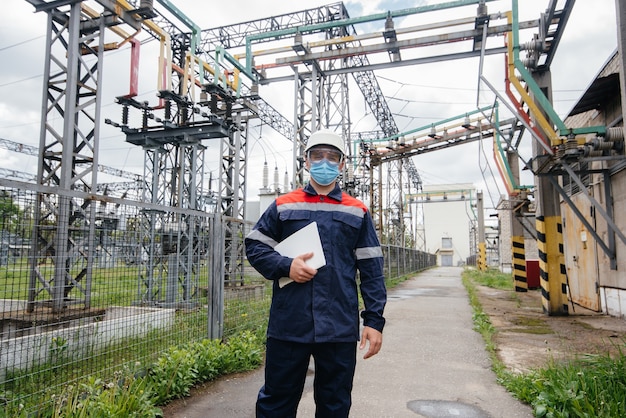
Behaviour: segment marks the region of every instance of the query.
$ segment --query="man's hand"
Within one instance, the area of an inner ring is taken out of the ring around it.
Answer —
[[[314,277],[317,272],[317,269],[312,268],[306,264],[306,261],[314,256],[313,252],[302,254],[293,259],[290,268],[289,274],[289,278],[298,283],[304,283],[310,281]]]
[[[369,342],[369,349],[365,354],[363,358],[367,359],[375,355],[379,352],[382,345],[382,333],[371,327],[365,326],[363,330],[359,347],[360,351],[364,349],[368,340]]]

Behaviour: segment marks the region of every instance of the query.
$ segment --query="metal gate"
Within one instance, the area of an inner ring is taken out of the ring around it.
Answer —
[[[601,311],[598,289],[598,260],[597,247],[593,238],[576,216],[569,205],[561,205],[563,219],[568,220],[563,225],[564,255],[570,295],[572,302],[597,312]],[[576,206],[590,224],[595,226],[596,222],[589,199],[579,193],[571,197]]]

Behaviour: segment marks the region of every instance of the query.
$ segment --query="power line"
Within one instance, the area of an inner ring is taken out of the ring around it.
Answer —
[[[33,79],[42,77],[42,74],[38,74],[40,75],[37,75],[21,79],[12,81],[4,84],[0,84],[0,87],[4,87],[15,84],[25,81]]]
[[[31,42],[38,39],[46,37],[44,36],[46,35],[42,35],[40,36],[23,41],[7,46],[0,48],[0,52],[4,51],[5,50],[10,49],[14,47],[22,45],[26,43]]]

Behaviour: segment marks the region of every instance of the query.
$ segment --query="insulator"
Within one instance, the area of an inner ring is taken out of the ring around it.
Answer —
[[[543,52],[544,48],[544,42],[538,39],[533,39],[533,40],[520,44],[520,50],[535,51]]]
[[[534,57],[530,56],[522,60],[523,65],[528,68],[536,68],[536,60]]]
[[[583,149],[583,156],[586,157],[598,157],[602,156],[603,152],[598,150],[593,150],[593,148],[589,146],[584,146]]]
[[[595,150],[610,150],[614,148],[614,142],[610,141],[603,141],[599,140],[601,141],[595,141],[593,145]]]
[[[289,171],[285,170],[283,182],[283,188],[284,192],[286,192],[290,190],[289,187],[289,179],[288,172]]]
[[[167,99],[165,103],[164,116],[166,120],[170,120],[171,118],[171,102],[168,100]]]
[[[182,124],[186,124],[189,120],[189,112],[187,107],[183,107],[181,110],[181,118]]]
[[[480,16],[486,16],[488,12],[488,11],[487,7],[485,3],[480,3],[477,9],[477,15]]]
[[[232,103],[231,101],[227,101],[226,106],[226,118],[229,120],[233,119],[232,118]]]
[[[278,168],[279,167],[275,166],[274,175],[274,189],[278,189],[279,183],[279,177]]]
[[[128,125],[129,113],[129,107],[126,105],[124,105],[122,109],[122,124],[124,125]]]
[[[269,175],[268,172],[268,168],[267,161],[264,162],[263,171],[263,188],[267,188],[268,186],[268,179]]]
[[[586,145],[590,146],[594,149],[596,149],[599,145],[599,143],[603,141],[603,139],[599,137],[596,137],[592,139]]]
[[[559,159],[563,158],[564,154],[565,147],[563,146],[558,146],[555,151],[555,156]]]
[[[608,128],[606,134],[605,138],[610,141],[623,141],[624,139],[624,127],[610,127],[612,128]]]
[[[393,30],[394,28],[394,23],[390,13],[389,11],[385,22],[385,30]]]
[[[303,39],[302,34],[301,32],[297,32],[295,35],[294,40],[294,45],[302,47]]]
[[[570,135],[567,140],[565,144],[565,150],[573,150],[577,148],[578,147],[578,143],[576,138],[574,135]]]
[[[153,0],[140,0],[140,9],[144,9],[153,10]]]
[[[216,114],[218,110],[217,96],[213,94],[212,96],[211,94],[211,99],[209,108],[212,114]]]

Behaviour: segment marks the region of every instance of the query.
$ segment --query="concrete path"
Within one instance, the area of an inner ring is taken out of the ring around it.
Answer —
[[[497,383],[481,336],[472,329],[472,312],[466,292],[461,282],[461,268],[440,267],[425,272],[389,291],[388,303],[385,312],[387,320],[381,353],[365,361],[360,351],[356,370],[351,417],[363,417],[380,418],[384,417],[469,418],[503,418],[532,417],[531,409],[516,400]],[[165,418],[235,417],[240,418],[254,417],[254,405],[257,392],[263,382],[263,368],[251,373],[221,379],[213,384],[205,396],[187,399],[187,407]],[[298,412],[298,417],[307,418],[314,417],[315,408],[313,398],[312,371],[309,376]]]

